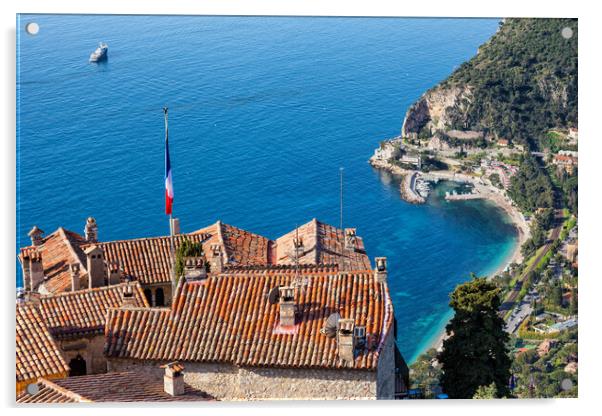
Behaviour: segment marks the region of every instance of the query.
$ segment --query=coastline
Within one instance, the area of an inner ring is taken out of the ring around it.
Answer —
[[[530,236],[530,232],[529,225],[524,218],[518,209],[507,196],[504,195],[501,190],[497,188],[490,183],[486,183],[483,179],[464,174],[460,174],[449,171],[435,171],[423,175],[432,178],[442,180],[463,183],[471,183],[474,187],[477,195],[471,199],[481,198],[489,201],[504,211],[504,212],[517,231],[518,236],[517,241],[510,255],[491,273],[486,277],[489,279],[503,272],[511,263],[520,263],[524,260],[521,251],[521,247]],[[395,175],[402,176],[402,182],[400,192],[404,195],[404,187],[407,178],[411,175],[415,175],[416,171],[407,170],[378,159],[371,158],[369,162],[374,168],[386,170]],[[441,331],[426,348],[417,355],[417,357],[429,349],[434,348],[438,351],[442,350],[443,342],[447,337],[444,325]],[[421,203],[417,201],[407,201],[411,203]]]

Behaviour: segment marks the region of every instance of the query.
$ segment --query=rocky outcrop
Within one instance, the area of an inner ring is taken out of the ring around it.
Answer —
[[[443,131],[458,127],[458,124],[463,124],[462,117],[466,118],[466,114],[472,98],[471,88],[467,86],[459,87],[447,87],[439,86],[424,94],[420,99],[409,108],[404,119],[402,130],[402,136],[411,138],[415,138],[419,136],[421,132],[426,131],[429,137],[437,131]]]

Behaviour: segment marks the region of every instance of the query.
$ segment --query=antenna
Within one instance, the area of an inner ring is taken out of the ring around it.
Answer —
[[[343,229],[343,176],[344,168],[340,167],[340,217],[340,229]]]

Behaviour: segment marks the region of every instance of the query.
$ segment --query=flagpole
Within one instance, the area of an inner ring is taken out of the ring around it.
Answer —
[[[172,216],[172,212],[173,208],[171,207],[169,215],[170,249],[171,271],[172,301],[175,294],[176,287],[175,264],[175,257],[174,238],[173,240],[174,234]],[[165,138],[166,146],[168,146],[168,107],[163,107],[164,114],[165,128]]]

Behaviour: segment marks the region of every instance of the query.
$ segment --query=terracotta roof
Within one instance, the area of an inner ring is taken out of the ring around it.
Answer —
[[[133,372],[119,372],[73,377],[51,381],[43,379],[38,383],[39,391],[33,395],[23,393],[17,397],[17,403],[67,403],[90,402],[134,402],[181,401],[197,401],[214,400],[211,396],[204,392],[185,384],[185,391],[183,395],[173,396],[165,392],[162,378],[146,374],[141,374]]]
[[[270,251],[273,243],[268,239],[264,237],[241,229],[236,227],[218,222],[219,230],[227,255],[228,261],[236,265],[241,264],[247,265],[268,264],[270,261]]]
[[[51,334],[56,337],[73,336],[79,336],[85,334],[103,333],[107,309],[122,306],[122,294],[126,283],[122,284],[64,293],[40,298],[40,309],[41,315]],[[148,303],[138,282],[132,282],[134,296],[136,300],[136,306],[143,307],[149,307]]]
[[[84,253],[79,249],[79,245],[85,242],[84,238],[78,234],[60,227],[58,230],[44,238],[42,244],[36,248],[32,246],[21,248],[19,258],[22,263],[24,258],[37,254],[42,255],[42,265],[44,270],[45,280],[42,284],[41,293],[58,293],[70,290],[71,286],[71,277],[69,269],[69,265],[74,262],[80,263],[81,275],[82,278],[86,276],[86,263]]]
[[[94,243],[103,249],[106,262],[118,261],[125,275],[144,284],[163,283],[171,283],[171,247],[170,236],[157,237]],[[214,239],[213,235],[197,234],[182,234],[173,237],[175,251],[185,239],[195,243],[204,243]]]
[[[45,238],[41,246],[21,248],[20,259],[37,250],[42,254],[42,260],[46,279],[42,293],[57,293],[70,291],[71,282],[69,263],[79,262],[82,279],[87,275],[85,250],[93,244],[103,248],[106,263],[119,262],[125,276],[139,281],[144,285],[171,282],[171,244],[169,236],[89,243],[82,236],[59,227],[56,232]],[[280,264],[292,264],[292,240],[298,232],[294,230],[274,241],[267,238],[218,221],[214,224],[191,233],[174,236],[174,246],[176,250],[184,239],[202,243],[205,253],[210,253],[212,245],[218,245],[222,251],[226,267],[238,266]],[[365,252],[362,239],[357,237],[355,250],[344,249],[344,231],[313,219],[299,228],[299,235],[303,238],[306,251],[300,260],[301,264],[339,264],[340,269],[353,270],[362,270],[370,268],[370,262]]]
[[[143,284],[164,283],[171,283],[171,242],[169,236],[95,243],[104,250],[106,262],[119,261],[125,275],[139,281]],[[232,264],[268,264],[268,252],[271,242],[266,238],[218,221],[210,226],[191,233],[173,236],[175,251],[185,239],[195,243],[202,243],[205,254],[209,253],[211,245],[219,245],[228,260]],[[80,247],[85,250],[89,244]]]
[[[204,282],[180,282],[171,309],[110,309],[107,315],[105,353],[108,357],[168,361],[226,362],[238,365],[257,366],[341,368],[348,365],[339,359],[336,340],[319,333],[329,314],[337,312],[344,318],[353,318],[356,325],[365,326],[369,341],[349,368],[375,370],[384,337],[391,327],[393,316],[388,287],[376,282],[372,270],[349,273],[338,273],[328,266],[302,270],[301,277],[307,279],[307,286],[302,290],[298,290],[296,302],[298,306],[297,323],[292,330],[282,331],[279,322],[279,304],[271,305],[268,300],[270,290],[281,285],[290,285],[297,272],[292,268],[282,269],[240,270],[210,277]]]
[[[52,375],[56,376],[67,373],[69,369],[61,355],[40,313],[34,305],[29,303],[17,303],[16,310],[16,377],[17,383]]]
[[[577,164],[578,159],[576,157],[568,155],[562,155],[558,154],[554,156],[554,161],[558,163],[567,164]]]
[[[298,261],[302,264],[338,264],[341,270],[362,270],[371,269],[370,261],[365,250],[362,238],[357,235],[354,249],[346,249],[344,230],[332,226],[313,219],[313,220],[282,236],[276,240],[276,262],[280,264],[294,264],[293,247],[293,239],[297,236],[302,239],[305,251]]]

